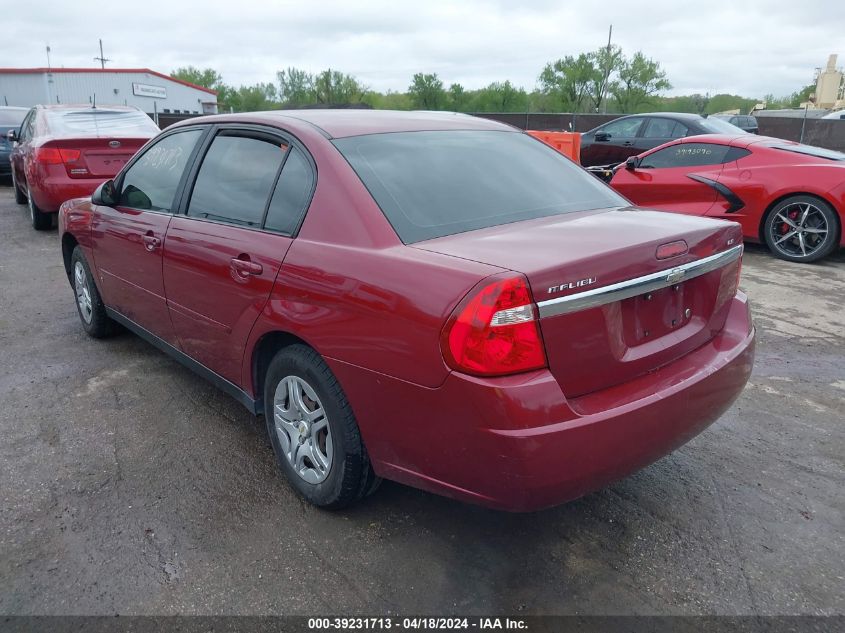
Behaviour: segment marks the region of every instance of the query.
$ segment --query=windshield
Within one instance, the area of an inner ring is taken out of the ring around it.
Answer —
[[[367,135],[334,140],[334,144],[351,165],[370,192],[403,242],[408,243],[514,222],[581,210],[625,206],[629,203],[574,163],[545,144],[525,134],[507,131],[424,131]]]
[[[724,120],[711,117],[709,117],[700,122],[700,126],[712,133],[721,134],[744,134],[748,133],[736,126]]]
[[[837,161],[845,161],[845,153],[813,146],[798,144],[783,145],[773,144],[768,147],[779,150],[802,154],[825,159]]]
[[[93,136],[150,138],[160,131],[150,117],[144,113],[136,110],[112,110],[101,108],[75,111],[69,110],[47,111],[47,121],[51,133],[56,136]]]
[[[0,108],[0,126],[20,126],[28,111],[26,108]]]

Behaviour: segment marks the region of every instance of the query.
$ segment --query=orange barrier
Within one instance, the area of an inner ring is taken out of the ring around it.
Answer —
[[[581,133],[526,130],[528,134],[549,145],[575,162],[580,165]]]

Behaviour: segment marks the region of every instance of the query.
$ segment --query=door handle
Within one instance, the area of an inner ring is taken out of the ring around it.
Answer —
[[[161,240],[153,235],[152,231],[148,231],[143,237],[145,249],[151,252],[153,251],[161,245]]]
[[[233,271],[241,277],[245,277],[249,275],[260,275],[263,271],[263,266],[246,258],[248,255],[230,259],[230,264]]]
[[[632,146],[633,144],[633,142],[631,141],[625,141],[624,143],[623,141],[623,146]]]

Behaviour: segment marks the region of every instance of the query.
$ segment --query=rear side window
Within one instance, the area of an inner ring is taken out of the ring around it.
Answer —
[[[427,131],[377,134],[338,139],[333,142],[359,176],[403,242],[408,243],[519,221],[583,210],[627,206],[625,200],[579,166],[545,144],[525,134],[507,131]]]
[[[151,145],[127,171],[122,179],[119,205],[137,209],[170,212],[178,186],[188,160],[202,132],[201,130],[190,130],[169,135]]]
[[[643,158],[639,166],[644,169],[651,168],[665,168],[716,165],[725,162],[731,146],[708,143],[680,143],[657,151]]]
[[[113,110],[98,108],[93,108],[82,110],[64,110],[46,111],[46,121],[50,133],[56,136],[65,137],[79,136],[149,138],[156,135],[160,130],[149,116],[142,112],[134,110]]]
[[[296,228],[310,201],[315,180],[313,171],[308,161],[299,149],[292,147],[284,166],[269,206],[264,226],[265,229],[291,236]]]
[[[195,183],[186,215],[248,227],[260,227],[268,201],[288,145],[270,138],[260,138],[236,135],[227,135],[223,133],[214,139],[204,158]]]
[[[687,127],[680,123],[667,118],[656,117],[649,120],[643,135],[646,138],[659,138],[668,139],[681,138],[687,134]]]

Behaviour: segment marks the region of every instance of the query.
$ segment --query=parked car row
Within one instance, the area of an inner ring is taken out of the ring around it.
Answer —
[[[740,393],[752,369],[755,337],[747,300],[739,288],[743,239],[760,239],[785,260],[815,261],[841,244],[845,155],[745,133],[689,136],[699,122],[692,117],[639,116],[638,139],[655,125],[685,125],[686,134],[625,161],[607,187],[550,147],[501,123],[455,114],[315,110],[201,117],[156,134],[129,108],[36,108],[27,113],[12,154],[15,195],[28,201],[35,225],[56,206],[63,259],[83,329],[94,338],[108,337],[121,324],[210,380],[264,419],[280,469],[300,495],[320,507],[340,507],[359,500],[387,478],[463,500],[509,510],[532,510],[568,501],[633,471],[681,445],[713,422]]]

